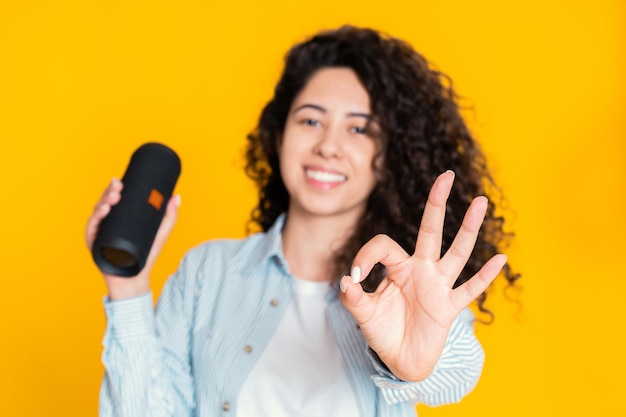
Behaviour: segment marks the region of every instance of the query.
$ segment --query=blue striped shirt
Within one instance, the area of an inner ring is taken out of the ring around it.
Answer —
[[[243,383],[267,345],[279,323],[292,297],[293,281],[282,253],[281,234],[284,217],[280,217],[268,232],[256,234],[244,239],[211,241],[192,249],[184,258],[178,270],[165,285],[155,311],[151,294],[112,302],[105,299],[107,321],[102,359],[106,370],[100,396],[100,416],[201,417],[216,416],[233,417],[237,415],[237,398]],[[442,354],[431,376],[417,384],[398,380],[376,361],[354,319],[339,300],[337,288],[330,288],[327,297],[328,317],[362,416],[394,417],[415,415],[415,404],[439,405],[458,401],[475,387],[482,369],[484,353],[473,332],[473,314],[467,308],[455,319]]]

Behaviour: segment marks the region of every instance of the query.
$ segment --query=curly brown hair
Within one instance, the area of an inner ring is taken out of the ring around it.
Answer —
[[[347,67],[353,70],[369,95],[372,109],[382,133],[379,139],[384,162],[378,173],[379,180],[368,200],[366,210],[359,220],[352,235],[335,255],[334,270],[337,281],[348,270],[358,249],[376,234],[384,233],[391,237],[409,253],[413,252],[429,189],[437,176],[447,170],[455,171],[456,177],[448,202],[443,237],[442,254],[448,249],[461,225],[466,209],[476,195],[490,196],[486,217],[470,260],[455,283],[455,288],[470,279],[486,261],[501,250],[514,234],[504,231],[504,218],[495,214],[494,195],[502,202],[502,196],[489,171],[484,156],[460,115],[457,96],[448,77],[430,67],[426,59],[405,42],[371,29],[344,26],[336,30],[324,31],[295,46],[288,52],[283,73],[275,89],[274,96],[263,109],[257,127],[247,136],[246,173],[259,187],[259,201],[251,216],[251,223],[266,231],[289,206],[289,195],[283,183],[279,167],[277,140],[283,130],[293,100],[317,70],[329,67]],[[376,268],[362,284],[367,291],[374,291],[384,274],[383,268]],[[511,286],[519,277],[505,264],[503,275]],[[485,307],[486,292],[477,299],[479,310],[493,316]]]

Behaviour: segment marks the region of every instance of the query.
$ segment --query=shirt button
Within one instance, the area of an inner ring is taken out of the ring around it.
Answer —
[[[222,409],[225,411],[229,411],[230,409],[230,404],[228,402],[224,402],[222,405]]]
[[[270,305],[273,307],[277,307],[279,303],[279,300],[276,298],[275,298],[270,301]]]
[[[253,351],[253,347],[251,345],[247,345],[244,347],[244,351],[247,353],[251,353]]]

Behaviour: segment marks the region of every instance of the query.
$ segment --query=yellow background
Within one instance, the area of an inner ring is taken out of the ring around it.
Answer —
[[[121,176],[131,153],[140,143],[157,140],[174,147],[184,161],[177,191],[182,194],[181,218],[157,265],[153,280],[156,293],[188,247],[218,236],[244,236],[244,223],[256,197],[252,186],[241,173],[244,136],[253,127],[262,104],[269,98],[287,48],[314,31],[347,23],[376,27],[408,40],[451,78],[473,110],[466,112],[468,122],[479,138],[515,212],[508,217],[518,236],[509,253],[513,265],[524,274],[519,304],[509,302],[497,287],[489,301],[497,316],[493,326],[478,325],[477,331],[488,357],[479,387],[461,403],[439,408],[417,407],[421,416],[548,416],[625,415],[624,321],[625,317],[626,143],[626,3],[622,1],[405,1],[225,2],[210,1],[35,0],[0,4],[0,234],[0,416],[96,416],[101,370],[100,358],[104,318],[101,299],[106,290],[83,242],[83,226],[100,194],[112,176]]]

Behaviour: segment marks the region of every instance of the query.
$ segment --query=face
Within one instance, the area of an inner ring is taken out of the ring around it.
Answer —
[[[297,213],[319,216],[346,216],[354,222],[364,211],[367,199],[376,184],[376,174],[373,162],[378,149],[377,142],[378,126],[371,113],[369,96],[352,70],[348,68],[325,68],[316,72],[294,100],[287,118],[279,149],[280,167],[283,181],[290,196],[290,214]]]

